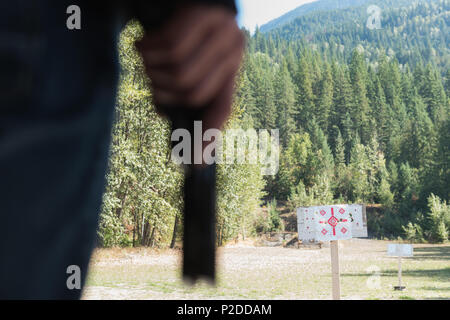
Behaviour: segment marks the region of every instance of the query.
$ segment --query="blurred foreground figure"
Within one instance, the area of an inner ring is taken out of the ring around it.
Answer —
[[[97,5],[92,1],[26,1],[4,2],[0,4],[0,214],[2,229],[0,247],[0,299],[76,299],[80,297],[92,251],[95,245],[96,231],[104,186],[119,69],[116,44],[119,32],[130,18],[137,18],[144,22],[148,31],[137,46],[143,57],[147,72],[152,81],[155,103],[160,113],[169,113],[159,106],[180,105],[193,109],[208,106],[202,116],[203,128],[221,128],[230,112],[233,83],[241,58],[244,41],[234,19],[236,11],[233,0],[207,0],[167,1],[112,1]],[[67,9],[74,4],[80,9],[80,24],[70,28],[68,18],[77,11]]]

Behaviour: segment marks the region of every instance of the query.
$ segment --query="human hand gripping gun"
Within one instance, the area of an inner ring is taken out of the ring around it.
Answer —
[[[216,243],[215,230],[216,208],[216,164],[206,164],[203,159],[203,151],[204,145],[200,148],[194,144],[194,121],[202,121],[203,129],[216,128],[220,129],[230,113],[234,79],[241,61],[244,44],[244,37],[237,26],[234,16],[235,12],[223,6],[193,5],[181,9],[175,14],[155,32],[151,32],[155,19],[150,20],[140,19],[150,36],[136,44],[143,57],[147,74],[150,76],[155,105],[158,111],[171,121],[172,131],[185,128],[190,134],[191,143],[190,162],[183,165],[185,174],[184,185],[184,226],[183,249],[183,278],[191,282],[203,278],[215,283],[215,249]]]

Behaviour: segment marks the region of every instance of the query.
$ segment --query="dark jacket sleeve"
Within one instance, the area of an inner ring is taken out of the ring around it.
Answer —
[[[146,29],[151,29],[156,28],[166,21],[174,12],[177,7],[191,3],[199,3],[209,5],[214,5],[223,6],[229,9],[236,14],[237,10],[235,3],[235,0],[177,0],[179,1],[161,0],[152,1],[146,0],[138,0],[133,3],[132,13],[134,17],[141,21]]]
[[[190,0],[185,2],[192,2],[208,4],[215,5],[221,5],[226,7],[236,13],[237,11],[236,5],[235,4],[235,0]]]

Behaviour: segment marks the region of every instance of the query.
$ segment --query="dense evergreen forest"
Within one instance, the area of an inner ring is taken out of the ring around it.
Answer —
[[[389,7],[389,1],[376,1],[383,9],[380,29],[366,29],[367,5],[310,13],[268,32],[257,30],[251,37],[248,31],[248,48],[238,81],[233,113],[227,128],[280,129],[280,168],[276,176],[261,176],[260,165],[244,164],[219,164],[218,193],[217,243],[220,245],[229,239],[282,228],[276,208],[276,201],[286,203],[289,209],[304,205],[339,203],[365,203],[378,207],[377,214],[368,216],[369,236],[379,238],[404,238],[413,241],[443,242],[448,240],[450,227],[450,207],[447,203],[450,195],[450,75],[449,36],[450,2],[441,0],[419,1],[400,1],[404,6]],[[117,119],[113,134],[110,169],[99,230],[99,238],[103,246],[123,245],[172,246],[181,235],[181,171],[170,160],[168,123],[155,115],[141,62],[132,44],[143,32],[135,21],[122,32],[119,51],[122,65],[122,74],[117,107]],[[268,210],[259,210],[260,206],[268,206]]]
[[[412,68],[419,63],[426,64],[430,62],[437,65],[443,72],[449,69],[450,41],[449,18],[450,2],[446,0],[370,0],[330,0],[336,3],[332,8],[340,4],[348,6],[352,3],[367,2],[362,6],[353,6],[348,8],[314,12],[300,17],[293,21],[263,35],[257,30],[255,36],[256,40],[254,49],[274,56],[276,51],[280,54],[286,54],[286,42],[294,51],[304,47],[309,47],[317,51],[328,60],[337,59],[342,62],[348,62],[355,48],[364,49],[366,59],[373,63],[377,63],[382,55],[396,58],[401,66],[407,64]],[[374,5],[380,8],[379,14],[380,30],[373,29],[366,27],[369,17],[378,18],[377,13],[368,13],[367,8]],[[314,3],[317,7],[322,2],[327,4],[328,0],[322,0]]]

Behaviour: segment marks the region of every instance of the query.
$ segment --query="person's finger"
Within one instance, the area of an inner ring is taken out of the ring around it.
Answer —
[[[226,15],[222,10],[214,10],[208,11],[208,14],[199,10],[189,11],[183,15],[174,17],[170,23],[158,33],[144,36],[137,46],[140,50],[146,62],[149,66],[159,66],[179,64],[188,58],[203,41],[213,27],[221,24]]]
[[[153,101],[155,105],[175,105],[180,103],[181,102],[181,97],[171,91],[163,89],[164,88],[153,87],[152,89],[153,97]]]
[[[229,53],[227,57],[215,68],[192,90],[187,95],[186,100],[187,104],[193,107],[201,106],[207,104],[217,93],[227,78],[236,72],[240,64],[243,52],[243,42],[234,47],[233,51]]]
[[[155,71],[148,71],[152,80],[152,85],[156,102],[166,104],[182,103],[184,105],[195,107],[201,107],[209,102],[220,88],[225,79],[231,74],[236,72],[239,66],[241,59],[244,43],[244,38],[242,34],[238,33],[239,37],[235,40],[235,44],[232,44],[233,50],[227,53],[225,58],[220,61],[218,65],[209,67],[210,73],[203,79],[198,79],[195,83],[200,83],[192,89],[184,91],[174,85],[174,79],[167,79],[168,83],[160,80],[164,77],[171,77],[166,75],[161,71],[158,77],[155,76]]]
[[[202,45],[194,54],[194,56],[189,59],[183,64],[179,66],[172,78],[172,85],[177,87],[181,90],[186,90],[191,89],[203,79],[214,69],[219,65],[236,46],[240,46],[243,39],[243,36],[234,19],[232,19],[227,21],[225,25],[220,28],[215,32],[212,32]]]
[[[153,67],[146,64],[147,73],[154,83],[163,88],[182,91],[186,91],[193,88],[197,84],[213,69],[220,63],[239,41],[239,38],[243,36],[236,23],[233,19],[227,21],[226,25],[220,28],[216,32],[212,32],[209,36],[196,51],[193,56],[184,63],[181,63],[179,66],[173,67],[177,70],[171,70],[167,67]]]
[[[224,123],[225,123],[231,112],[232,99],[234,90],[236,72],[228,76],[228,77],[223,84],[216,98],[214,98],[206,108],[202,121],[204,130],[211,128],[222,129]],[[186,105],[183,102],[183,97],[181,97],[161,89],[153,89],[153,98],[157,113],[164,116],[167,110],[165,108],[174,105]]]

